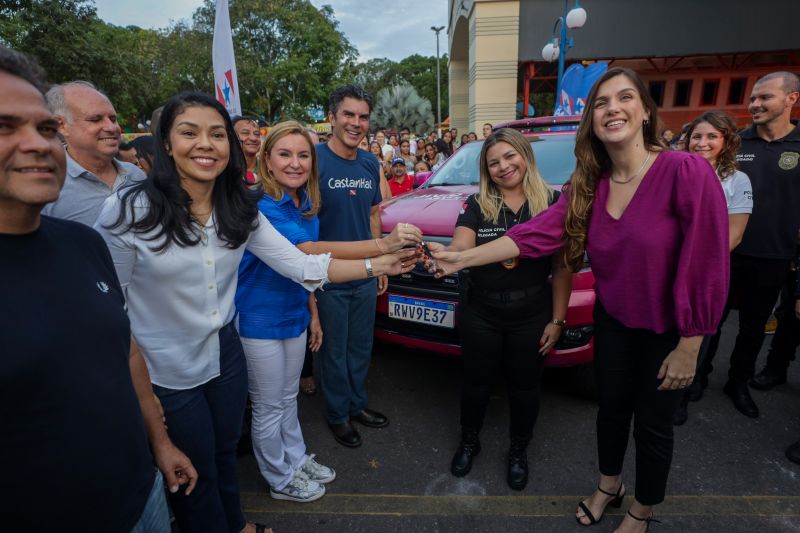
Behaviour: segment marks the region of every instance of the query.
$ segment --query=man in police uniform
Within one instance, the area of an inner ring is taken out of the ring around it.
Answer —
[[[731,260],[731,292],[739,297],[739,331],[732,354],[728,380],[724,390],[739,411],[751,418],[758,418],[759,411],[749,392],[747,384],[753,377],[756,360],[764,339],[764,328],[778,297],[795,251],[795,241],[800,223],[800,129],[795,121],[790,120],[791,111],[800,96],[800,81],[796,75],[789,72],[773,72],[759,79],[754,86],[750,97],[749,110],[753,119],[753,125],[741,132],[742,144],[737,157],[740,170],[749,176],[753,191],[754,207],[741,243],[733,252]],[[779,380],[783,376],[775,376],[771,379]]]

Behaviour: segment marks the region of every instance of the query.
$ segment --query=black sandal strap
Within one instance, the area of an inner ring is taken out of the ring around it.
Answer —
[[[615,493],[609,492],[605,490],[601,487],[598,484],[597,490],[606,495],[611,496],[618,498],[622,489],[623,485],[621,482],[618,488]]]
[[[590,524],[588,525],[593,525],[598,523],[598,521],[593,515],[586,505],[585,506],[584,502],[580,502],[579,504],[579,508],[583,511],[586,517],[590,520]],[[575,516],[576,517],[580,523],[580,517]]]
[[[628,510],[627,513],[630,517],[638,521],[643,522],[647,522],[649,525],[651,522],[656,523],[661,523],[661,521],[657,519],[653,518],[653,516],[652,515],[648,517],[644,518],[637,517]]]

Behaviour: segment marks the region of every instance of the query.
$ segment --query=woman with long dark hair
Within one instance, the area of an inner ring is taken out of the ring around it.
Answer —
[[[246,523],[240,506],[235,453],[241,430],[247,392],[246,364],[239,336],[233,325],[238,267],[246,248],[281,274],[313,291],[328,279],[349,280],[402,271],[400,255],[387,255],[364,261],[332,261],[329,255],[307,255],[288,243],[257,210],[258,192],[248,190],[244,181],[245,159],[226,109],[212,97],[198,93],[183,93],[172,98],[163,109],[157,131],[154,166],[147,179],[109,197],[95,226],[109,247],[127,302],[135,348],[141,351],[148,366],[153,387],[162,404],[170,437],[193,461],[200,478],[191,498],[179,493],[170,495],[175,516],[182,531],[259,531],[264,527]]]
[[[443,133],[441,138],[435,141],[435,145],[439,153],[443,154],[444,160],[451,156],[454,151],[452,134],[449,130],[445,130]]]
[[[459,308],[459,330],[463,349],[464,373],[461,397],[461,440],[451,463],[451,473],[458,477],[466,475],[481,447],[479,437],[494,382],[502,376],[508,385],[510,420],[510,441],[507,469],[507,483],[513,490],[522,490],[528,482],[527,448],[539,413],[539,385],[545,356],[560,337],[568,306],[572,275],[555,256],[536,259],[522,259],[476,267],[462,281],[462,303]],[[537,168],[530,142],[517,130],[501,129],[489,136],[483,145],[480,156],[480,183],[478,193],[469,197],[457,221],[453,239],[447,250],[466,250],[502,237],[509,229],[534,217],[554,203],[560,194],[545,183]],[[440,243],[428,243],[432,251],[445,249]],[[547,281],[552,271],[553,277],[552,289]]]
[[[703,336],[714,333],[720,320],[728,285],[729,269],[727,217],[725,198],[713,169],[701,157],[683,152],[663,151],[656,134],[657,108],[640,78],[628,68],[611,68],[592,86],[576,137],[576,168],[557,203],[539,216],[508,231],[505,236],[479,247],[459,252],[433,252],[438,276],[461,269],[519,257],[533,258],[547,256],[563,248],[566,263],[575,271],[582,265],[587,252],[596,279],[595,328],[595,371],[598,393],[597,438],[600,476],[596,492],[580,503],[575,517],[584,527],[599,522],[608,505],[621,506],[625,490],[621,475],[632,420],[636,453],[635,497],[617,532],[643,531],[649,526],[654,506],[663,500],[673,452],[672,416],[682,393],[694,376],[698,350]]]

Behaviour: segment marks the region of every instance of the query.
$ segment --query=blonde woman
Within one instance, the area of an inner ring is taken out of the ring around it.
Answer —
[[[502,261],[471,269],[459,311],[459,329],[464,357],[464,375],[461,398],[461,441],[451,463],[451,473],[459,478],[470,471],[473,457],[480,451],[479,435],[494,381],[503,376],[507,381],[510,411],[510,449],[508,457],[507,483],[513,490],[522,490],[528,481],[527,448],[539,412],[539,384],[545,356],[561,335],[571,289],[571,273],[552,256],[542,258]],[[529,141],[516,130],[501,129],[487,139],[481,151],[479,192],[468,199],[457,221],[453,240],[448,249],[462,251],[490,242],[502,236],[511,228],[534,217],[557,200],[559,193],[548,187],[539,173]],[[444,250],[443,246],[432,245],[432,250]],[[547,281],[552,271],[553,287]]]
[[[300,502],[314,501],[325,494],[324,484],[333,481],[336,475],[333,469],[315,462],[314,455],[307,452],[297,414],[297,392],[307,342],[312,351],[318,351],[323,341],[323,334],[318,317],[313,293],[309,295],[298,283],[284,277],[252,254],[246,253],[240,265],[236,303],[239,330],[247,363],[249,391],[253,408],[252,437],[255,454],[261,473],[270,486],[272,498]],[[385,238],[358,242],[318,242],[320,197],[316,151],[306,128],[293,120],[274,126],[265,140],[259,163],[258,177],[265,194],[258,205],[260,211],[277,230],[301,251],[324,250],[335,258],[355,259],[372,257],[419,242],[421,235],[416,227],[406,224]]]

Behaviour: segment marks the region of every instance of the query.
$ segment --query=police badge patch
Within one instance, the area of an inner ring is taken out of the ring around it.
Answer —
[[[778,163],[779,167],[784,170],[789,170],[793,169],[797,166],[800,161],[800,153],[794,152],[783,152],[780,157]]]

